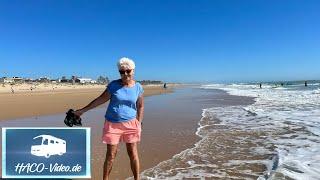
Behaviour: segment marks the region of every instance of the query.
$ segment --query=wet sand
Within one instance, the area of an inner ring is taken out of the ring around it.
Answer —
[[[139,146],[139,150],[141,165],[141,171],[152,167],[165,160],[169,159],[174,155],[188,148],[191,148],[200,138],[195,135],[199,120],[201,119],[202,109],[208,107],[229,105],[232,104],[253,103],[252,99],[242,97],[230,96],[221,91],[211,91],[189,88],[177,89],[174,93],[149,97],[145,98],[145,117],[143,122],[142,140]],[[92,179],[102,179],[102,169],[106,151],[106,145],[101,143],[101,134],[104,121],[103,116],[105,112],[105,107],[92,110],[83,115],[83,122],[85,127],[91,127],[92,136],[91,161],[91,167]],[[1,126],[11,127],[18,126],[51,126],[55,127],[64,126],[63,122],[64,114],[59,114],[55,115],[45,116],[0,122]],[[130,168],[129,160],[123,143],[121,144],[111,174],[111,179],[124,179],[132,175]]]

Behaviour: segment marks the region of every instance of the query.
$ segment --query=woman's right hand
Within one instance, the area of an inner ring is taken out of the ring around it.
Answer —
[[[76,110],[74,113],[75,115],[79,117],[84,113],[82,109],[78,109],[80,110]]]

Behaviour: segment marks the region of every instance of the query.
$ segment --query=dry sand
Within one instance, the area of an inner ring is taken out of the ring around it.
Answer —
[[[10,84],[0,88],[0,107],[1,111],[0,116],[0,120],[4,120],[21,118],[54,114],[66,112],[69,108],[77,109],[84,106],[90,102],[95,98],[101,94],[105,89],[105,85],[64,85],[64,86],[55,84],[56,89],[52,89],[53,84],[41,84],[31,91],[29,84],[23,84],[19,85],[15,85],[13,88],[15,92],[13,94],[10,89],[11,88]],[[172,89],[163,89],[161,85],[154,85],[152,86],[144,86],[145,92],[145,96],[167,93],[172,91]]]

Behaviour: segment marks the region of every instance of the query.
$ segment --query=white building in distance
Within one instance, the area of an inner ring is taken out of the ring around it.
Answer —
[[[78,80],[79,80],[81,84],[90,83],[96,83],[96,81],[89,78],[78,78]]]

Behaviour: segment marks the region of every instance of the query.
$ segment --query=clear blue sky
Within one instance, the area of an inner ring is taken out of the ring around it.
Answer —
[[[119,77],[115,63],[120,57],[125,56],[133,59],[136,63],[136,79],[141,80],[145,79],[154,80],[189,82],[210,82],[291,80],[320,79],[320,1],[316,0],[254,0],[250,1],[244,0],[171,0],[125,1],[117,0],[113,1],[49,0],[0,0],[0,76],[9,76],[36,77],[43,76],[56,77],[76,75],[95,78],[99,75],[108,76],[111,80]]]

